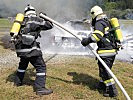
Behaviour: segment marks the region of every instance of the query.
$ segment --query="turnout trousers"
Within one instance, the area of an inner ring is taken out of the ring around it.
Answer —
[[[98,59],[99,72],[99,75],[102,79],[103,81],[113,78],[111,76],[105,68]],[[112,56],[108,57],[101,57],[101,58],[107,65],[110,69],[112,68],[115,58],[115,56]]]
[[[104,96],[107,96],[114,97],[118,95],[117,89],[116,88],[114,79],[112,77],[104,67],[101,63],[102,62],[98,61],[99,71],[99,75],[102,79],[103,82],[105,86],[103,87],[104,89]],[[112,68],[115,58],[115,56],[112,56],[108,57],[101,57],[101,58],[107,65],[110,69]]]
[[[42,56],[35,56],[31,57],[27,58],[28,57],[24,58],[26,57],[21,57],[20,59],[19,66],[17,72],[17,76],[21,83],[22,83],[26,69],[27,69],[29,62],[35,67],[36,71],[36,78],[34,84],[35,88],[42,89],[40,88],[45,88],[46,74],[46,65],[44,61]]]

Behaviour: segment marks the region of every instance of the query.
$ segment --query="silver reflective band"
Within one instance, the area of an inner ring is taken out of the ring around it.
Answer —
[[[102,80],[100,80],[100,82],[105,82]]]
[[[43,73],[38,73],[35,75],[39,76],[43,76],[47,74]]]
[[[97,42],[97,41],[91,34],[91,37],[92,41]]]
[[[29,49],[16,49],[16,52],[29,52],[33,50],[40,50],[42,49],[35,47],[33,47]]]
[[[45,24],[45,21],[41,22],[33,21],[28,21],[27,24],[36,23],[34,24],[43,25]]]
[[[34,21],[28,21],[27,24],[35,23],[36,24],[40,24],[40,22]]]
[[[117,54],[116,52],[112,53],[107,53],[97,54],[100,56],[113,56]]]
[[[23,36],[27,38],[32,39],[34,40],[35,38],[35,36],[29,35],[28,36],[28,32],[27,35],[24,35],[23,33],[22,38]]]
[[[20,72],[25,72],[25,70],[18,69],[17,71]]]

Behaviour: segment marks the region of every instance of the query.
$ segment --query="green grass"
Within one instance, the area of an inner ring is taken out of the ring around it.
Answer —
[[[53,89],[54,93],[46,96],[37,96],[33,90],[32,86],[33,86],[35,78],[35,71],[31,65],[29,65],[29,66],[26,73],[24,81],[24,85],[20,87],[16,87],[13,85],[14,75],[18,65],[15,61],[12,65],[11,63],[10,66],[5,64],[1,65],[0,70],[0,100],[125,100],[125,98],[122,93],[118,86],[117,86],[119,94],[120,95],[116,98],[106,98],[102,96],[102,91],[98,91],[96,88],[97,83],[99,80],[97,62],[94,58],[91,58],[83,56],[63,56],[59,55],[47,62],[47,79],[46,86],[49,88]],[[114,65],[112,70],[122,84],[129,95],[133,100],[133,64],[122,62],[117,60],[115,65]],[[3,41],[0,41],[0,56],[2,60],[1,56],[7,54],[7,55],[13,52],[8,49],[3,47]],[[11,23],[6,19],[0,19],[0,27],[6,27],[11,25]],[[2,39],[7,33],[3,32],[0,31],[0,38]]]
[[[9,27],[11,27],[12,23],[13,22],[11,22],[7,19],[6,19],[2,18],[4,19],[0,19],[0,28]]]
[[[98,91],[96,88],[97,83],[99,79],[98,74],[98,70],[96,62],[94,59],[82,56],[67,56],[63,59],[59,60],[54,60],[57,59],[62,58],[62,56],[58,56],[53,59],[47,63],[47,81],[46,86],[53,89],[54,93],[50,95],[41,97],[34,94],[32,86],[35,78],[35,70],[29,64],[29,67],[26,73],[24,81],[24,85],[20,87],[17,87],[13,86],[14,73],[16,70],[17,66],[4,69],[1,70],[0,75],[0,98],[2,98],[2,100],[28,100],[32,99],[37,100],[74,100],[78,99],[87,100],[125,100],[125,98],[123,94],[117,85],[117,87],[119,91],[119,96],[116,98],[106,98],[102,96],[102,91]],[[133,69],[133,65],[131,64],[118,61],[116,61],[116,63],[113,68],[113,71],[122,84],[125,88],[131,98],[133,98],[133,84],[132,86],[133,80],[133,73],[132,75]]]

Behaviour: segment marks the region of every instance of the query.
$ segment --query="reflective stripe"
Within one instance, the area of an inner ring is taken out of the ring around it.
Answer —
[[[97,40],[92,36],[94,35],[89,36],[91,37],[92,41],[97,42]]]
[[[104,83],[106,84],[112,82],[114,82],[114,79],[112,78],[108,80],[105,80]]]
[[[101,35],[103,37],[104,36],[103,32],[99,31],[100,30],[96,30],[92,33],[97,33]]]
[[[98,50],[99,57],[100,56],[113,56],[117,54],[116,50],[114,49],[110,50]]]
[[[34,21],[28,21],[27,24],[29,24],[34,23],[40,25],[44,25],[45,23],[45,21],[40,22]]]
[[[110,42],[111,41],[107,38],[106,37],[106,41]]]
[[[47,74],[43,73],[38,73],[35,75],[39,76],[43,76]]]
[[[18,69],[17,71],[20,72],[25,72],[25,70]]]
[[[105,34],[108,34],[109,32],[108,33],[109,27],[106,27],[105,30]]]
[[[25,34],[21,35],[27,38],[32,39],[33,39],[34,41],[35,37],[36,36],[28,35],[28,32],[25,36]]]
[[[107,27],[106,26],[105,31],[108,31],[109,29],[109,27]]]
[[[98,81],[101,82],[103,82],[103,80]]]
[[[113,56],[117,54],[116,52],[114,53],[107,53],[99,54],[99,56]]]
[[[94,34],[91,35],[95,38],[95,41],[100,41],[100,39]]]
[[[109,86],[115,84],[115,82],[113,78],[110,79],[105,81],[104,80],[104,84],[107,86]]]
[[[100,41],[100,38],[95,34],[99,34],[102,38],[104,34],[100,31],[99,30],[95,30],[92,35],[93,37],[92,38],[94,42],[96,42]]]
[[[111,49],[113,50],[98,50],[98,54],[105,53],[112,53],[116,52],[116,49]]]
[[[40,50],[42,49],[35,47],[33,47],[29,49],[16,49],[16,52],[29,52],[33,50]]]
[[[35,23],[36,24],[40,24],[40,22],[34,21],[28,21],[27,24]]]

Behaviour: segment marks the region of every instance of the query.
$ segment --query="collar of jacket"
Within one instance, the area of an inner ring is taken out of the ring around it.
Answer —
[[[99,14],[96,18],[96,20],[98,20],[102,19],[107,18],[107,15],[105,14]]]

